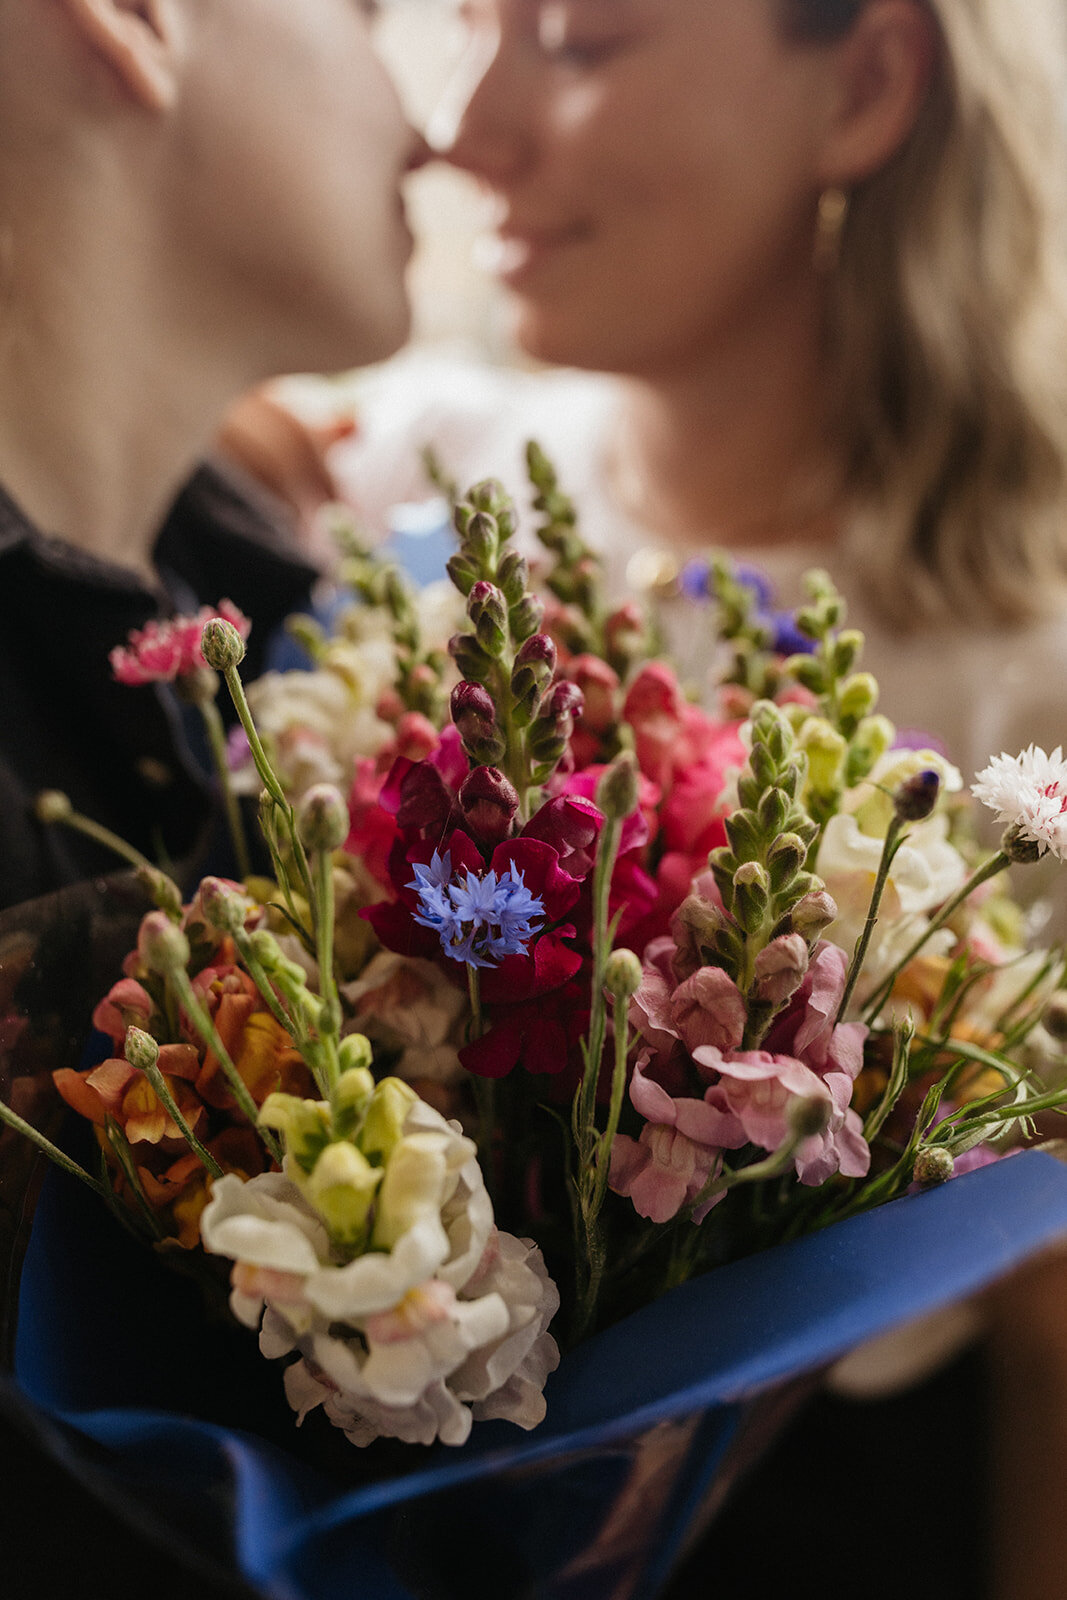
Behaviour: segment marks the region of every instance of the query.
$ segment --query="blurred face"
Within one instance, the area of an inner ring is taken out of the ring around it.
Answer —
[[[412,246],[399,189],[415,143],[391,84],[374,51],[370,30],[373,6],[360,0],[190,0],[191,26],[175,123],[178,146],[174,170],[186,175],[175,219],[176,245],[192,242],[201,262],[205,315],[237,316],[254,342],[261,371],[341,368],[378,359],[397,348],[408,332],[409,315],[403,277]]]
[[[453,130],[450,159],[478,177],[491,192],[496,206],[495,270],[511,295],[517,340],[532,354],[544,360],[620,372],[642,373],[711,352],[784,297],[811,292],[820,133],[829,99],[827,50],[788,42],[777,28],[775,0],[466,0],[467,51],[440,122]]]

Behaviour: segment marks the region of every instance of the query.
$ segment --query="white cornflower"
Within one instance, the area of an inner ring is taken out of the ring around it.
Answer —
[[[975,797],[995,811],[999,822],[1018,827],[1025,838],[1061,859],[1067,859],[1067,764],[1059,746],[1050,754],[1032,744],[1027,750],[1014,757],[1003,754],[977,775],[972,791]]]

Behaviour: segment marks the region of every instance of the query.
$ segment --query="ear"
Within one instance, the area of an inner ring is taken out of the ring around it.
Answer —
[[[153,111],[165,111],[174,104],[177,94],[177,80],[171,0],[60,0],[60,4],[77,30],[96,56],[110,68],[127,94],[144,107]]]
[[[846,189],[884,167],[907,139],[925,100],[940,49],[940,35],[932,15],[919,0],[870,0],[844,38],[834,48],[834,77],[836,93],[822,148],[821,183]]]

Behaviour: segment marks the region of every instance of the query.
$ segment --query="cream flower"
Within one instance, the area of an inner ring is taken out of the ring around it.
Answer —
[[[231,1306],[241,1322],[260,1329],[260,1351],[270,1359],[298,1353],[285,1378],[287,1396],[300,1418],[318,1403],[354,1443],[365,1444],[382,1434],[413,1442],[462,1443],[476,1417],[506,1417],[527,1429],[544,1417],[543,1386],[559,1355],[547,1328],[560,1300],[534,1245],[497,1232],[472,1143],[423,1101],[413,1100],[388,1155],[377,1195],[370,1249],[350,1260],[337,1260],[337,1248],[309,1197],[310,1181],[274,1173],[245,1182],[230,1174],[216,1181],[201,1223],[205,1247],[235,1260]]]
[[[1014,758],[1002,753],[977,775],[971,791],[976,798],[996,812],[998,822],[1019,827],[1025,837],[1062,860],[1067,860],[1067,764],[1059,746],[1049,754],[1033,744]]]

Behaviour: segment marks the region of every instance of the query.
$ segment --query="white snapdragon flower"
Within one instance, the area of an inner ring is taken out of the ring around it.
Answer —
[[[310,1197],[325,1155],[308,1178],[286,1156],[286,1174],[266,1174],[246,1182],[230,1174],[216,1181],[200,1226],[206,1249],[234,1259],[232,1309],[241,1322],[260,1329],[260,1349],[266,1357],[300,1356],[286,1371],[286,1392],[300,1419],[318,1403],[353,1442],[362,1445],[381,1435],[422,1443],[463,1443],[476,1417],[506,1417],[529,1429],[544,1417],[543,1384],[559,1357],[548,1327],[560,1300],[534,1244],[498,1232],[473,1146],[459,1128],[404,1090],[411,1101],[375,1192],[372,1247],[345,1260]],[[328,1145],[357,1160],[356,1146]]]
[[[1059,746],[1049,754],[1039,747],[1031,745],[1018,756],[1000,755],[978,774],[972,788],[974,797],[995,811],[1000,823],[1018,827],[1024,837],[1062,860],[1067,860],[1067,763]]]
[[[897,851],[884,892],[879,916],[856,991],[858,1002],[875,989],[927,927],[930,914],[958,890],[967,876],[966,862],[948,839],[948,818],[938,813],[910,827],[907,838]],[[851,955],[862,933],[882,855],[884,840],[863,830],[856,814],[840,813],[830,818],[824,831],[815,868],[838,907],[838,917],[824,935]],[[955,942],[955,935],[947,928],[930,937],[925,954],[947,954]]]

